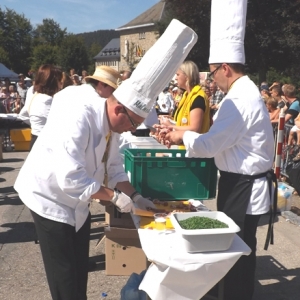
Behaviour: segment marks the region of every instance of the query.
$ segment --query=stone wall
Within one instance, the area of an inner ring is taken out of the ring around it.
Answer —
[[[151,48],[151,47],[156,41],[158,37],[154,30],[154,26],[149,26],[147,27],[135,28],[121,31],[120,42],[120,60],[119,71],[124,70],[128,70],[132,69],[136,66],[143,56],[147,50]],[[128,53],[127,58],[124,58],[125,51],[125,40],[129,41],[128,42]]]

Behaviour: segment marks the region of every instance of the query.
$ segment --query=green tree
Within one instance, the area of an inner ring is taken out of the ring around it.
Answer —
[[[71,34],[65,37],[59,49],[58,60],[59,65],[65,70],[68,71],[73,67],[79,75],[83,69],[87,69],[89,64],[89,58],[87,49],[82,38],[82,37]]]
[[[0,46],[0,62],[7,66],[10,65],[9,58],[9,56],[6,50],[4,50],[4,48]]]
[[[210,32],[210,10],[211,0],[203,0],[199,1],[191,0],[185,0],[183,4],[183,0],[165,0],[166,3],[164,15],[161,22],[156,23],[156,27],[160,35],[161,35],[172,19],[175,18],[179,20],[183,23],[190,27],[196,32],[198,36],[198,40],[197,42],[189,54],[187,59],[195,62],[198,66],[202,72],[208,69],[209,44]]]
[[[87,70],[89,74],[93,74],[95,69],[95,64],[94,57],[100,52],[102,48],[100,44],[98,43],[92,43],[90,47],[88,49],[89,61],[89,65]]]
[[[33,52],[32,59],[32,63],[31,67],[33,70],[37,70],[41,65],[46,64],[50,64],[57,65],[58,63],[58,55],[59,51],[57,46],[53,46],[45,44],[46,45],[39,45],[34,47]]]
[[[47,44],[53,46],[60,46],[65,37],[67,33],[66,28],[62,29],[61,28],[59,24],[52,19],[43,19],[43,23],[36,26],[36,27],[33,31],[33,42],[36,47],[36,45]]]
[[[20,72],[27,73],[30,66],[31,46],[31,41],[32,27],[29,20],[25,18],[23,14],[21,15],[10,9],[6,9],[6,11],[1,10],[0,15],[0,38],[1,46],[5,52],[8,56],[7,67],[19,73]]]
[[[245,40],[246,58],[247,64],[250,72],[257,72],[259,75],[259,83],[267,79],[267,73],[270,68],[274,68],[280,72],[284,72],[288,71],[291,75],[298,76],[293,71],[293,67],[300,62],[300,55],[299,51],[300,43],[299,39],[300,29],[300,25],[299,21],[300,15],[300,1],[278,0],[266,0],[262,1],[250,0],[248,2],[246,35]]]
[[[267,79],[268,70],[273,68],[282,74],[283,77],[292,76],[294,81],[300,79],[298,68],[300,61],[300,21],[300,0],[265,0],[261,1],[255,0],[248,0],[245,42],[245,47],[247,71],[253,74],[258,74],[259,83]],[[157,24],[157,29],[160,35],[169,23],[172,18],[176,18],[190,27],[198,34],[198,41],[187,58],[193,60],[203,72],[208,67],[210,26],[211,4],[211,0],[203,0],[199,1],[189,0],[185,0],[183,5],[183,0],[166,0],[165,14],[162,21]]]

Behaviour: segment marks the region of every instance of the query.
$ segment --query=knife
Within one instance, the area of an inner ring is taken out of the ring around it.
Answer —
[[[146,128],[150,129],[150,131],[155,132],[157,131],[157,129],[151,126],[147,125],[146,126],[145,124]]]

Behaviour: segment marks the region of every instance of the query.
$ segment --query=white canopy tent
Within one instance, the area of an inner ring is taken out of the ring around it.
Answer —
[[[3,79],[8,78],[12,81],[18,81],[18,74],[10,70],[4,65],[1,62],[0,65],[0,80],[5,80]]]

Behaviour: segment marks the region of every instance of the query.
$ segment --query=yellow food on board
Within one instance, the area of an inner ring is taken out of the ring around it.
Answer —
[[[157,209],[163,209],[167,211],[168,212],[170,212],[177,209],[182,210],[187,212],[190,211],[186,209],[188,209],[189,201],[162,201],[158,204],[154,204]],[[144,216],[140,218],[140,228],[145,229],[159,229],[160,228],[156,228],[156,224],[153,218],[154,217],[144,217]],[[174,229],[174,228],[169,217],[168,217],[166,221],[166,229]],[[182,206],[185,205],[185,207]]]
[[[156,224],[153,218],[147,217],[141,217],[140,224],[140,228],[145,229],[150,229],[148,228],[157,229]],[[172,224],[170,219],[168,218],[167,217],[166,224],[166,229],[174,229],[173,225]]]

